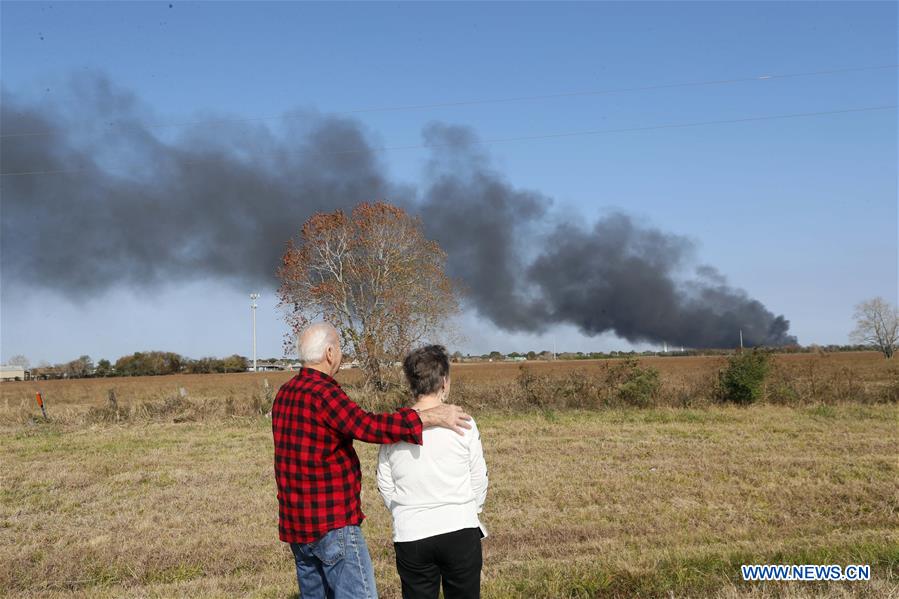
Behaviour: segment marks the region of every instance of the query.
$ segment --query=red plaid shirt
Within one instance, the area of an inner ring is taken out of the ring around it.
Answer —
[[[359,525],[365,517],[361,508],[361,472],[358,457],[353,447],[353,440],[382,444],[404,441],[420,445],[422,441],[422,423],[417,413],[408,407],[391,414],[374,414],[364,411],[346,395],[335,379],[317,370],[302,367],[298,374],[279,389],[272,408],[272,423],[274,442],[274,463],[279,505],[279,537],[283,542],[307,543],[318,539],[331,530],[348,525]]]

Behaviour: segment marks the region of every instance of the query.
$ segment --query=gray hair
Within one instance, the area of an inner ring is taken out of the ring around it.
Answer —
[[[317,323],[310,326],[301,333],[298,344],[298,350],[300,361],[305,364],[315,364],[323,361],[325,357],[328,347],[339,343],[336,332],[333,326],[327,323]]]

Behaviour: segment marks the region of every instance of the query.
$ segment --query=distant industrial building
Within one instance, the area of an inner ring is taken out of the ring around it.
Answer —
[[[19,381],[28,380],[30,377],[30,371],[26,370],[23,366],[15,365],[0,365],[0,381]]]

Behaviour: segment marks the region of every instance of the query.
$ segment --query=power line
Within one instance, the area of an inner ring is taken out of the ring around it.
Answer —
[[[896,109],[897,104],[811,112],[759,116],[707,121],[680,123],[673,123],[625,128],[601,129],[561,132],[536,135],[476,140],[472,143],[480,145],[584,136],[669,129],[686,128],[752,122],[801,118]],[[335,155],[373,151],[390,151],[444,147],[444,144],[414,144],[416,145],[384,146],[371,148],[320,153],[320,155]],[[0,176],[13,176],[66,174],[82,172],[94,169],[59,169],[61,170],[25,171],[0,173]],[[205,160],[185,160],[180,164],[188,164],[206,162]]]
[[[488,144],[549,139],[582,136],[681,128],[686,128],[726,124],[820,116],[881,110],[896,109],[898,105],[877,106],[845,109],[826,111],[772,115],[708,121],[681,123],[674,123],[624,128],[587,130],[553,133],[537,135],[489,139],[480,141],[474,140],[474,144]],[[373,149],[386,151],[395,150],[417,149],[433,147],[449,147],[449,144],[418,144],[403,146],[386,146]],[[335,153],[355,153],[363,150],[351,150],[344,152],[332,152]]]
[[[797,78],[899,68],[899,64],[854,67],[779,74],[765,74],[756,76],[713,80],[680,82],[631,87],[563,92],[548,94],[455,101],[361,108],[335,112],[334,115],[349,115],[380,112],[391,112],[480,105],[515,102],[602,95],[692,87],[696,87]],[[170,127],[196,125],[211,125],[227,123],[254,122],[291,118],[282,114],[253,117],[242,117],[161,123],[148,123],[146,127]],[[24,133],[0,134],[1,138],[49,136],[53,132],[31,132]],[[112,123],[108,125],[126,128],[134,125],[130,123]]]

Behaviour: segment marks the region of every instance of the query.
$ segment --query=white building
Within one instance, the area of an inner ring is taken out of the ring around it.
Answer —
[[[257,372],[267,372],[280,371],[288,369],[287,365],[277,362],[266,362],[258,361],[257,366],[255,370]],[[254,370],[252,364],[249,364],[247,368],[247,372],[253,372]]]
[[[27,380],[30,373],[24,367],[17,365],[0,365],[0,381],[17,381]]]

